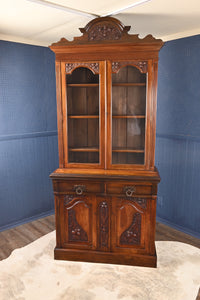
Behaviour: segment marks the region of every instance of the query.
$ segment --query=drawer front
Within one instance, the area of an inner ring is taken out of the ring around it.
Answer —
[[[110,182],[106,184],[106,190],[107,194],[120,195],[122,195],[128,197],[132,197],[135,195],[151,195],[152,191],[152,185],[150,184],[146,184],[130,182]]]
[[[103,182],[80,181],[72,180],[74,181],[68,180],[65,180],[61,181],[57,181],[55,185],[55,190],[60,193],[74,193],[79,196],[80,196],[84,194],[91,193],[99,194],[104,193],[104,186]]]

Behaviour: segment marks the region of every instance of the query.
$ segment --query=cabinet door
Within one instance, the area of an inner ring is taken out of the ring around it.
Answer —
[[[108,160],[109,168],[120,168],[127,169],[125,168],[144,169],[146,164],[147,132],[147,124],[148,122],[146,114],[147,110],[147,70],[148,62],[131,61],[109,62],[108,67],[110,72],[108,88],[112,91],[108,97],[108,155],[109,159]]]
[[[96,248],[96,230],[94,225],[96,224],[94,210],[95,212],[95,203],[92,196],[86,197],[88,196],[80,196],[80,197],[72,195],[64,195],[60,201],[60,220],[61,242],[61,246],[67,248],[90,249]]]
[[[92,168],[104,168],[104,156],[105,116],[105,77],[105,62],[75,62],[73,63],[62,63],[62,100],[63,122],[64,157],[65,167]]]
[[[150,224],[148,218],[148,200],[145,198],[114,198],[112,202],[113,202],[113,213],[112,222],[113,226],[112,231],[112,251],[129,252],[140,253],[148,251],[149,241],[149,231],[148,224]]]

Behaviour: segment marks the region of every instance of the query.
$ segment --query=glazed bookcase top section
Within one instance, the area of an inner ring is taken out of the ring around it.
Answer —
[[[131,35],[127,33],[131,27],[129,26],[125,26],[118,20],[112,17],[99,17],[101,18],[96,18],[89,22],[85,27],[79,29],[83,35],[79,37],[73,37],[75,38],[71,41],[64,38],[60,38],[62,39],[56,43],[54,43],[49,47],[53,50],[58,46],[64,46],[88,44],[105,44],[120,43],[145,44],[157,44],[160,49],[163,45],[163,40],[154,38],[152,35],[148,35],[144,38],[140,39],[138,34]]]

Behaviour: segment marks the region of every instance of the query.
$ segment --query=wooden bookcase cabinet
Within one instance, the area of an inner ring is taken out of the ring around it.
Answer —
[[[136,265],[156,267],[155,235],[155,228],[157,185],[160,180],[158,172],[154,165],[155,147],[156,112],[156,102],[158,53],[163,44],[162,40],[157,40],[150,35],[143,39],[139,39],[137,35],[128,35],[129,26],[125,26],[115,18],[107,17],[93,20],[80,30],[84,34],[70,42],[64,39],[50,46],[56,56],[56,78],[58,122],[59,168],[51,174],[55,197],[56,225],[56,234],[57,244],[55,250],[55,258],[59,259]]]

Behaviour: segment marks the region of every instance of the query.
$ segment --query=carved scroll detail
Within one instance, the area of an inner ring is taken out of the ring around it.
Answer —
[[[64,205],[67,206],[74,198],[74,196],[72,195],[66,195],[64,198]]]
[[[144,208],[145,210],[147,207],[147,199],[141,198],[134,198],[134,201],[140,205],[140,207]]]
[[[88,241],[88,237],[86,232],[83,229],[78,223],[76,219],[76,214],[74,210],[72,209],[68,211],[68,237],[69,241],[73,242],[74,241]]]
[[[120,239],[120,244],[123,245],[136,245],[140,244],[141,234],[141,217],[140,213],[135,213],[133,217],[133,219],[131,224],[128,229],[127,229],[121,234]]]
[[[120,62],[112,62],[112,71],[113,73],[117,73],[119,70],[119,69],[128,65],[131,65],[137,67],[140,71],[142,73],[146,73],[147,71],[147,61],[122,61]]]
[[[109,229],[109,209],[107,203],[104,201],[99,204],[99,225],[100,229],[99,244],[100,248],[104,247],[108,247],[108,243]]]
[[[79,62],[81,63],[66,63],[65,68],[67,74],[71,74],[75,68],[80,67],[86,67],[90,69],[91,69],[91,70],[94,74],[98,74],[99,72],[99,63],[83,63]]]
[[[142,208],[145,209],[147,208],[147,199],[143,198],[133,197],[125,197],[127,198],[123,198],[123,200],[127,200],[131,202],[136,203]]]

